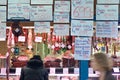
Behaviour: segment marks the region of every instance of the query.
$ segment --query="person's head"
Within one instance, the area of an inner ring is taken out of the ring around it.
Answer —
[[[91,67],[95,70],[100,71],[110,71],[112,67],[113,64],[111,58],[109,57],[104,53],[94,53],[96,54],[92,55],[91,63]]]
[[[41,60],[41,59],[40,55],[34,55],[30,60],[36,59],[37,60]]]
[[[36,68],[43,67],[43,62],[40,56],[38,55],[34,55],[30,60],[29,62],[28,60],[27,67],[33,68]]]

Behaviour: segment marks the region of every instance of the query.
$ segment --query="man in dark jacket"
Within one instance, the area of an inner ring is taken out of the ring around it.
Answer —
[[[20,80],[48,80],[48,72],[43,66],[43,61],[41,59],[39,55],[34,55],[33,58],[32,58],[28,61],[27,66],[22,68],[20,78]]]

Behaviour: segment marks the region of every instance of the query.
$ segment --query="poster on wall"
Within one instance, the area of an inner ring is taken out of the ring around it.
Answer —
[[[34,27],[35,34],[36,33],[50,33],[50,22],[34,22],[35,29]]]
[[[119,1],[120,0],[97,0],[97,4],[120,4]]]
[[[118,20],[119,19],[118,15],[119,13],[118,9],[119,11],[118,6],[119,5],[96,5],[96,20]]]
[[[69,12],[54,12],[54,23],[69,23],[69,19],[70,15],[69,17]]]
[[[18,4],[23,3],[25,3],[30,4],[30,0],[13,0],[15,1],[11,0],[8,0],[8,4],[11,3],[20,3]]]
[[[91,50],[91,38],[89,37],[76,37],[75,40],[75,45],[74,56],[75,60],[90,60]]]
[[[107,21],[101,22],[97,21],[96,24],[96,36],[99,37],[104,37],[113,38],[117,38],[118,34],[118,29],[117,25],[118,27],[118,22],[111,21]]]
[[[55,8],[54,8],[56,12],[70,12],[70,1],[55,1],[55,5],[54,3]]]
[[[7,5],[7,0],[0,0],[0,5]]]
[[[69,34],[69,26],[70,28],[69,24],[54,24],[54,30],[53,31],[55,35],[60,36],[68,36]]]
[[[0,41],[5,41],[6,39],[6,23],[1,23],[0,21]]]
[[[2,21],[6,21],[6,6],[0,6],[0,19],[1,23]]]
[[[71,20],[71,35],[76,36],[93,36],[93,21],[89,21],[77,20]]]
[[[29,20],[30,18],[29,19],[30,6],[29,4],[8,4],[8,20],[13,19],[22,19]]]
[[[71,7],[72,11],[71,9],[71,18],[74,19],[93,19],[94,9],[94,0],[72,0],[71,3],[72,6]]]
[[[31,0],[31,4],[53,4],[53,0]]]
[[[42,5],[40,6],[31,6],[30,17],[30,21],[52,21],[53,19],[53,15],[52,14],[53,10],[52,12],[52,6],[51,5],[49,6]]]

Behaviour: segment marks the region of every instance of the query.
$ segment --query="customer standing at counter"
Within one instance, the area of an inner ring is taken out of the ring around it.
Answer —
[[[112,71],[111,73],[113,63],[111,59],[104,53],[95,53],[92,57],[91,62],[91,66],[95,71],[99,71],[100,73],[99,79],[97,80],[116,80],[114,76],[112,75]]]
[[[48,80],[48,72],[43,66],[43,61],[42,61],[40,56],[38,55],[34,55],[28,62],[26,67],[23,67],[21,71],[20,80]]]

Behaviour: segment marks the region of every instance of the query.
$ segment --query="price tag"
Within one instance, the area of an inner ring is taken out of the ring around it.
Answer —
[[[55,68],[50,68],[50,74],[55,74]]]
[[[25,36],[19,36],[18,39],[18,41],[23,42],[25,42]]]
[[[79,74],[79,68],[74,68],[74,74]]]
[[[68,74],[68,68],[63,68],[63,74]]]
[[[94,68],[89,68],[89,74],[94,74],[93,71],[94,73],[93,69]]]
[[[113,68],[113,71],[116,72],[120,72],[119,69],[120,68]]]
[[[35,42],[42,42],[42,37],[35,37]]]
[[[16,72],[15,73],[16,75],[20,75],[21,73],[21,68],[16,68]]]
[[[5,75],[6,73],[6,68],[1,68],[1,74]]]

